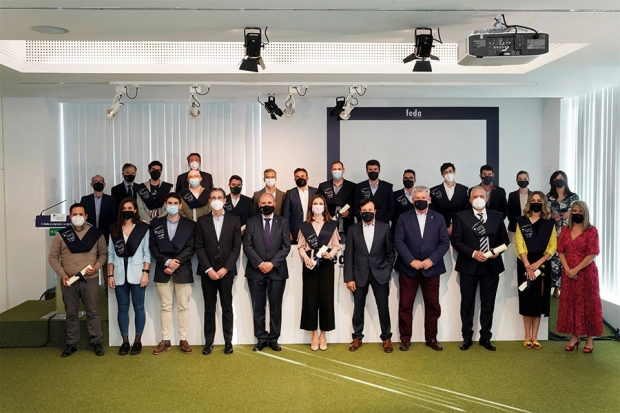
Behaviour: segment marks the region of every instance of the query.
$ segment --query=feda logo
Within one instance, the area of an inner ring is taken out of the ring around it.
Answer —
[[[422,112],[416,109],[412,110],[408,109],[406,109],[406,117],[410,117],[421,118],[422,116]]]

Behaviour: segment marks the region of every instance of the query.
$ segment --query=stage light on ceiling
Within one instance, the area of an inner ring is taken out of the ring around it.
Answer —
[[[350,118],[351,113],[356,105],[357,105],[358,101],[351,93],[346,99],[345,102],[343,109],[339,115],[340,119],[345,120],[351,119]]]
[[[135,93],[133,97],[129,96],[127,92],[127,86],[123,85],[117,85],[115,89],[116,90],[116,94],[114,98],[111,106],[106,112],[106,118],[114,119],[119,111],[125,104],[121,102],[123,95],[130,99],[135,99],[138,95],[138,85],[133,85],[135,88]]]
[[[200,109],[201,105],[196,96],[198,95],[202,96],[206,96],[210,90],[210,86],[207,85],[207,93],[201,93],[201,86],[191,85],[190,88],[190,96],[188,104],[189,114],[191,117],[195,119],[200,117],[201,113]]]
[[[244,28],[244,41],[245,55],[240,65],[239,70],[247,71],[258,72],[258,66],[259,64],[264,71],[266,66],[261,56],[261,49],[263,49],[265,45],[269,43],[269,40],[267,36],[267,26],[265,32],[266,43],[262,43],[262,32],[261,28],[249,27]]]
[[[296,93],[300,96],[305,96],[307,92],[308,86],[289,86],[288,91],[288,96],[285,102],[285,107],[283,112],[285,116],[290,117],[295,113],[295,100],[293,95]],[[304,90],[302,95],[301,90]]]
[[[344,96],[341,96],[336,98],[336,103],[334,107],[330,113],[330,116],[335,117],[341,116],[340,115],[343,110],[346,99]]]
[[[359,85],[355,86],[349,86],[349,94],[346,98],[341,96],[341,97],[336,98],[336,105],[332,111],[331,110],[330,116],[336,116],[342,120],[346,120],[350,119],[351,113],[358,103],[358,99],[354,95],[362,96],[366,94],[367,87],[363,85]]]
[[[260,103],[264,106],[266,111],[270,114],[272,120],[277,120],[277,117],[281,117],[283,115],[283,111],[280,109],[276,103],[274,95],[269,95],[267,100],[264,104],[260,100],[260,96],[257,98],[259,103]]]
[[[432,72],[431,64],[429,60],[439,60],[439,58],[431,54],[434,40],[442,44],[439,29],[438,27],[437,31],[439,39],[434,39],[432,29],[428,28],[415,28],[415,52],[403,59],[403,63],[407,63],[411,61],[416,60],[413,70],[415,72]]]

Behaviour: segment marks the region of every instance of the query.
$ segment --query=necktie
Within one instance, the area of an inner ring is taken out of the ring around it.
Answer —
[[[480,239],[480,251],[484,252],[488,252],[489,250],[488,237],[485,236]],[[479,221],[484,224],[483,214],[482,213],[478,213],[477,216],[479,217]]]
[[[133,198],[133,194],[132,185],[130,185],[127,187],[127,191],[128,197],[129,197]]]
[[[264,236],[265,244],[266,245],[268,245],[270,238],[270,222],[271,218],[265,218]]]

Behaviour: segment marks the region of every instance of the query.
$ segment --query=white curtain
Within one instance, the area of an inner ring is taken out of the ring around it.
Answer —
[[[563,138],[567,157],[564,163],[571,188],[590,208],[591,219],[599,232],[601,251],[596,261],[600,274],[600,286],[602,295],[616,302],[620,302],[620,86],[615,86],[581,96],[568,99],[568,117],[567,132]]]
[[[126,103],[113,120],[104,116],[110,104],[98,103],[62,103],[62,114],[61,137],[63,148],[63,194],[68,204],[79,200],[82,195],[91,193],[90,180],[93,175],[103,175],[107,184],[105,192],[109,194],[112,186],[121,182],[122,164],[131,163],[138,167],[136,182],[143,182],[149,179],[147,165],[155,159],[163,164],[162,179],[174,185],[179,174],[188,170],[186,158],[189,153],[196,152],[202,156],[202,170],[211,173],[216,187],[226,187],[229,177],[234,174],[241,176],[244,181],[243,193],[251,196],[253,188],[262,187],[260,107],[259,103],[203,103],[200,109],[202,113],[197,120],[188,115],[187,103]]]

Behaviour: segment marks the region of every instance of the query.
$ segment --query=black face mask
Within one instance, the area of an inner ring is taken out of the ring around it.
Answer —
[[[563,188],[565,186],[566,182],[565,180],[561,179],[554,181],[554,186],[557,188]]]
[[[529,184],[529,181],[517,181],[518,186],[521,188],[527,188]]]
[[[491,176],[486,176],[482,178],[482,182],[486,185],[488,185],[492,183],[493,181],[493,177]]]
[[[377,172],[368,172],[368,176],[371,181],[376,181],[378,179],[379,175],[379,173]]]
[[[375,217],[375,213],[369,212],[362,212],[361,215],[364,222],[369,223],[373,221]]]
[[[531,203],[530,206],[530,210],[533,212],[540,213],[542,210],[543,203]]]
[[[417,200],[413,202],[416,209],[421,211],[427,209],[428,205],[428,202],[425,200]]]
[[[128,220],[134,217],[135,213],[135,211],[122,211],[122,215],[125,220]]]
[[[405,188],[409,189],[413,188],[415,182],[410,180],[403,180],[403,184]]]
[[[230,190],[231,193],[235,195],[237,195],[241,193],[242,188],[240,187],[231,187]]]
[[[161,176],[161,171],[157,170],[154,170],[150,172],[150,176],[152,180],[157,181]]]
[[[260,206],[260,210],[262,214],[267,216],[272,214],[275,210],[275,206],[271,205]]]
[[[124,175],[124,180],[127,182],[132,183],[135,179],[135,175]]]
[[[584,215],[582,214],[571,214],[572,221],[575,223],[580,224],[584,222]]]
[[[95,182],[93,185],[93,187],[94,191],[99,192],[103,191],[104,189],[104,184],[100,182]]]
[[[297,187],[302,187],[306,186],[307,182],[307,180],[303,178],[299,178],[295,180]]]

